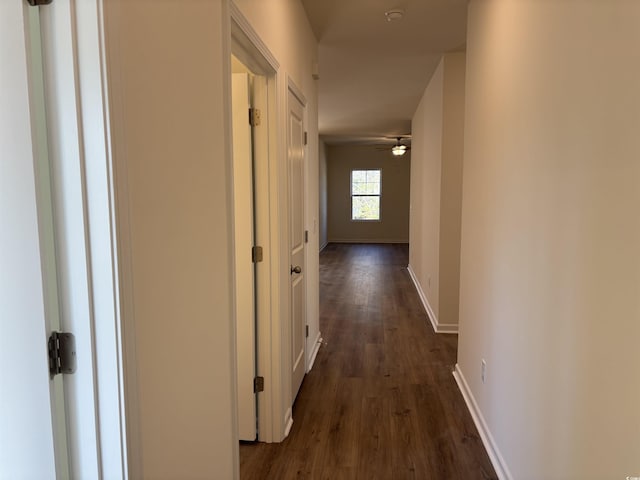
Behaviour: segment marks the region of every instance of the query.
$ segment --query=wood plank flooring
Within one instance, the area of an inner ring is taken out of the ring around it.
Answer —
[[[456,360],[457,336],[434,334],[407,271],[408,246],[403,244],[387,245],[359,245],[329,244],[320,255],[320,327],[324,341],[312,370],[305,378],[294,407],[294,425],[288,438],[281,444],[241,443],[241,480],[338,479],[402,479],[465,480],[497,478],[451,372]]]

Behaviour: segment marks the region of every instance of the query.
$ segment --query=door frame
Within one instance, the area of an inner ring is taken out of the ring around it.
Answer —
[[[255,244],[263,247],[264,254],[262,262],[256,264],[256,297],[257,375],[264,377],[264,391],[257,394],[258,442],[280,442],[285,438],[291,425],[291,405],[284,386],[289,384],[285,362],[287,345],[283,331],[289,310],[283,307],[282,296],[287,294],[283,281],[287,279],[282,273],[288,261],[281,244],[286,237],[286,215],[282,215],[286,202],[281,193],[286,186],[286,177],[282,175],[283,156],[286,152],[278,127],[281,123],[283,108],[280,95],[282,80],[279,63],[236,5],[230,1],[231,25],[231,53],[255,74],[266,79],[266,89],[255,89],[255,107],[262,109],[262,121],[266,128],[254,130],[255,194]]]
[[[61,329],[75,333],[78,358],[78,371],[64,380],[71,478],[128,478],[127,437],[125,422],[123,331],[119,279],[119,255],[115,214],[114,170],[109,142],[110,137],[105,54],[101,0],[62,0],[40,7],[42,31],[49,153],[51,165],[61,321]]]

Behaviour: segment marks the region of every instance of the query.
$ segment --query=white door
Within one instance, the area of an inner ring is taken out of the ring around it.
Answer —
[[[290,90],[288,96],[288,152],[289,184],[290,225],[291,321],[291,348],[292,356],[291,360],[292,370],[291,399],[295,400],[305,373],[305,338],[306,340],[304,261],[305,230],[304,223],[304,159],[305,155],[304,146],[304,108],[301,102]]]
[[[61,377],[50,379],[48,368],[47,339],[57,320],[51,312],[55,310],[55,288],[49,280],[55,277],[51,239],[52,232],[48,228],[50,205],[41,191],[41,175],[46,175],[40,168],[46,138],[42,138],[43,109],[39,68],[28,64],[31,59],[31,42],[25,34],[29,29],[29,17],[34,13],[23,1],[2,1],[0,5],[0,325],[3,341],[0,350],[0,459],[0,478],[50,479],[68,477],[67,456],[64,440],[63,422],[58,415],[61,398]]]
[[[251,126],[249,122],[250,101],[248,73],[234,73],[232,79],[233,139],[234,216],[236,317],[238,404],[238,424],[240,440],[255,441],[257,432],[256,421],[256,396],[254,392],[255,364],[255,320],[254,265],[252,261],[252,248],[254,244],[253,177]]]

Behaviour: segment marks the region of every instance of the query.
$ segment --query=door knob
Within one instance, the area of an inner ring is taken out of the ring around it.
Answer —
[[[296,273],[296,274],[300,274],[302,271],[301,267],[299,266],[297,266],[293,267],[292,265],[291,270],[291,274]]]

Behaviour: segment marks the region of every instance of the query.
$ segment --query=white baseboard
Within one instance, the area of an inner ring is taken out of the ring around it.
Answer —
[[[285,421],[284,438],[287,438],[291,430],[293,423],[292,413],[292,409],[290,408],[289,408],[286,413],[285,417]]]
[[[491,433],[463,374],[457,363],[453,375],[461,392],[472,417],[491,462],[497,475],[500,480],[512,480],[512,476],[503,457],[500,452],[496,443]]]
[[[322,343],[322,339],[321,334],[319,331],[318,333],[315,340],[313,349],[309,358],[307,369],[307,373],[310,372],[313,366],[321,345]]]
[[[406,267],[413,282],[420,299],[426,311],[433,328],[436,333],[449,334],[458,334],[458,324],[447,324],[439,323],[438,319],[429,302],[410,264]]]
[[[438,323],[437,330],[436,328],[436,333],[445,334],[458,334],[459,330],[458,329],[458,325],[456,324],[446,324]]]
[[[399,243],[403,244],[405,243],[409,243],[409,239],[375,239],[371,238],[361,239],[335,239],[333,238],[328,240],[328,243],[343,243],[366,244],[395,244]]]

